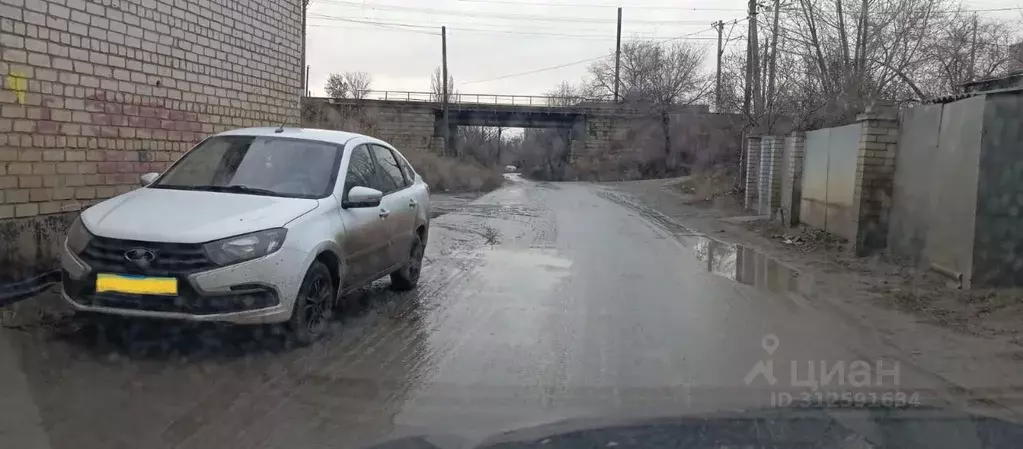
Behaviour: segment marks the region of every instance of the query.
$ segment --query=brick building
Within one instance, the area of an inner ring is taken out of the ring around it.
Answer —
[[[299,123],[303,81],[303,0],[0,0],[0,153],[0,280],[22,277],[53,265],[54,244],[76,212],[91,204],[137,187],[141,173],[162,170],[206,135],[234,127]]]

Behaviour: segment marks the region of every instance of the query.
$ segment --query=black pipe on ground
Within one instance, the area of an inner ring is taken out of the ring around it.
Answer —
[[[60,270],[53,270],[26,280],[7,284],[0,285],[0,308],[32,297],[44,291],[54,284],[60,282],[61,278],[61,274]]]

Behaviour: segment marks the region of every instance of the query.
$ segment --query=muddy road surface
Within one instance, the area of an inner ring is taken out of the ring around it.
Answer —
[[[853,321],[807,300],[800,292],[805,278],[753,251],[697,235],[605,185],[516,181],[432,221],[426,265],[417,291],[393,293],[384,279],[347,299],[326,340],[308,348],[291,348],[268,328],[197,327],[75,318],[29,330],[2,330],[12,349],[9,361],[22,375],[1,388],[17,392],[25,422],[35,427],[47,446],[56,449],[161,448],[316,448],[355,447],[391,437],[423,432],[476,436],[567,418],[610,415],[669,414],[777,405],[788,400],[837,401],[842,393],[863,404],[956,401],[945,382],[904,362],[877,336],[864,333]]]

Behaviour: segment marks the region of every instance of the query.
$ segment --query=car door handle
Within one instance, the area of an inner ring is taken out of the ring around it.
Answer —
[[[417,202],[414,200],[410,199],[409,202],[409,206],[410,208],[414,208],[417,206]]]
[[[386,218],[388,217],[390,213],[388,210],[384,209],[380,209],[379,213],[379,217],[382,218]]]

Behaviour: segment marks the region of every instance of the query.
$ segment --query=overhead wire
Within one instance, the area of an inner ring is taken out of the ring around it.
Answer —
[[[453,26],[447,26],[448,31],[488,34],[497,34],[542,37],[560,37],[589,40],[607,40],[614,37],[607,34],[585,34],[563,33],[540,31],[466,28]],[[357,24],[382,27],[402,31],[424,34],[439,35],[439,33],[425,30],[436,30],[440,25],[433,26],[396,22],[388,22],[341,18],[330,18],[330,20],[347,22]],[[647,32],[626,33],[632,38],[645,39],[657,39],[658,35]],[[352,28],[341,26],[313,23],[309,26],[329,28]],[[686,40],[716,40],[712,37],[687,37]],[[326,19],[328,18],[311,15],[311,19]]]
[[[464,82],[461,84],[474,84],[495,81],[521,76],[529,75],[562,68],[596,61],[614,54],[614,52],[609,52],[596,57],[586,59],[558,65],[536,69],[528,71],[511,74],[474,81]],[[657,41],[654,43],[661,44],[668,42],[675,41],[701,33],[714,30],[714,27],[706,29],[684,35]],[[735,19],[736,23],[747,19],[742,19]]]
[[[449,30],[488,34],[504,34],[511,35],[564,37],[603,40],[608,39],[611,35],[604,29],[584,28],[586,29],[572,28],[565,29],[560,32],[551,32],[549,28],[523,28],[507,29],[505,24],[473,23],[479,27],[464,27],[457,24],[452,25],[441,22],[408,20],[392,21],[381,19],[367,19],[336,16],[321,13],[311,12],[308,17],[315,20],[336,21],[384,27],[400,27],[414,29],[435,30],[443,25]],[[625,33],[631,37],[645,39],[657,39],[659,33],[647,31],[632,31]],[[687,38],[691,40],[702,40],[711,38]],[[700,25],[707,23],[701,20]]]
[[[617,19],[611,18],[556,16],[521,14],[493,13],[474,11],[464,11],[400,6],[394,5],[361,3],[342,0],[320,0],[321,4],[335,5],[366,10],[375,10],[452,16],[482,18],[501,20],[517,20],[568,23],[603,23],[608,24],[615,23]],[[646,24],[702,24],[706,21],[686,20],[630,20],[629,23]]]
[[[626,9],[676,10],[695,11],[746,11],[746,8],[714,8],[692,7],[667,6],[663,5],[633,5],[623,6],[619,4],[583,4],[549,3],[525,2],[506,0],[457,0],[463,3],[507,4],[509,5],[522,6],[561,7],[586,8],[594,9],[599,8],[615,8],[622,7]]]

